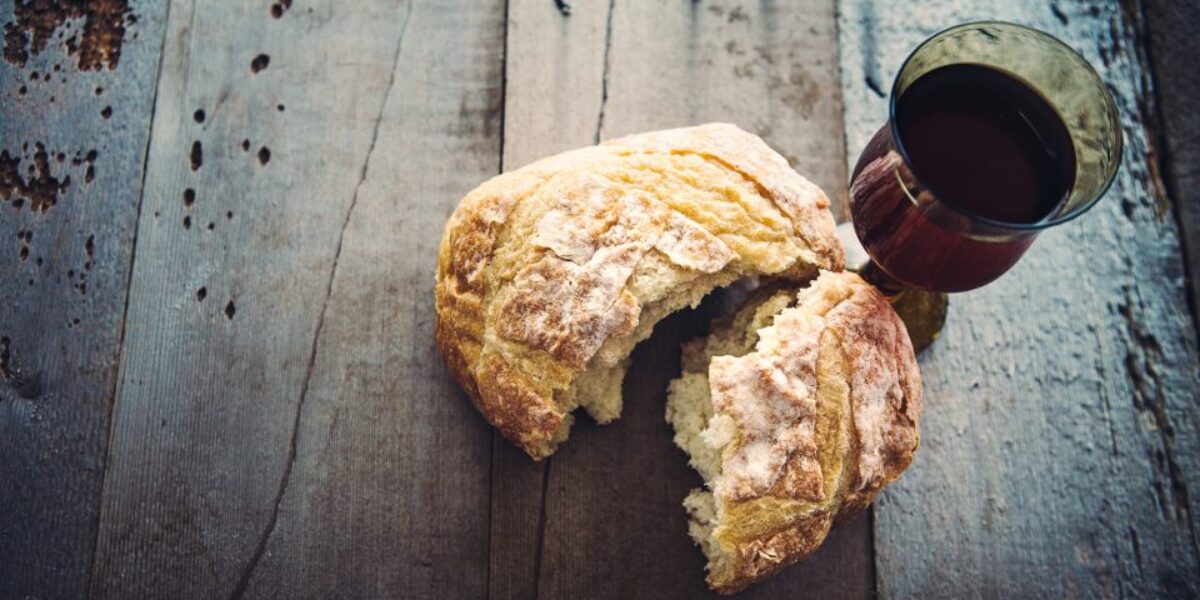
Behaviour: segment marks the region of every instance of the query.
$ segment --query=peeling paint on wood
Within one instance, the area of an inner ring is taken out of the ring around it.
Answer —
[[[1144,76],[1153,75],[1157,103],[1148,105],[1157,112],[1159,158],[1164,166],[1165,187],[1181,229],[1186,258],[1187,276],[1191,283],[1191,303],[1194,319],[1200,314],[1200,115],[1194,103],[1200,95],[1200,71],[1195,64],[1195,25],[1200,22],[1200,3],[1165,0],[1140,0],[1126,3],[1132,5],[1126,12],[1140,17],[1139,40],[1145,48]]]
[[[3,56],[10,63],[22,68],[34,56],[42,52],[53,42],[61,42],[70,56],[75,57],[80,70],[114,69],[118,64],[127,29],[138,22],[138,16],[130,10],[128,0],[89,0],[85,2],[62,0],[19,0],[13,3],[13,17],[4,26],[5,46]]]
[[[0,598],[84,598],[96,535],[113,396],[157,72],[164,29],[165,7],[159,3],[135,3],[130,14],[119,17],[124,37],[118,66],[115,43],[91,27],[87,45],[71,44],[67,29],[84,25],[82,20],[59,28],[58,17],[39,21],[34,12],[56,2],[0,2],[0,24],[5,22],[11,51],[17,35],[33,36],[19,61],[0,61],[0,295],[0,520]],[[102,115],[106,105],[119,108],[108,119]],[[100,3],[90,3],[86,10],[101,9]]]

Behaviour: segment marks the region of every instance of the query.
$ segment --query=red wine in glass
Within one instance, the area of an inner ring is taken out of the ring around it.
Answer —
[[[982,65],[954,64],[931,70],[912,83],[898,100],[895,117],[899,144],[888,143],[892,132],[884,128],[863,154],[855,167],[851,209],[858,237],[881,270],[908,286],[953,293],[985,285],[1008,270],[1032,243],[1036,232],[982,236],[954,221],[973,220],[982,224],[1035,224],[1052,216],[1066,198],[1073,184],[1076,164],[1070,133],[1055,109],[1034,90],[1008,74]],[[915,186],[898,186],[887,155],[897,146],[902,147],[912,176],[947,209],[962,213],[941,219],[920,208],[909,195]]]
[[[1102,196],[1117,173],[1122,149],[1119,114],[1106,87],[1088,63],[1068,46],[1044,33],[1011,23],[981,22],[952,27],[928,39],[908,57],[897,76],[890,98],[890,119],[868,144],[853,171],[850,193],[854,231],[872,261],[862,272],[879,286],[894,293],[907,287],[936,292],[958,292],[977,288],[999,277],[1016,263],[1041,231],[1084,213]]]
[[[1041,31],[1013,23],[986,21],[953,26],[927,39],[906,58],[896,76],[889,99],[889,119],[867,145],[854,168],[850,188],[851,221],[837,228],[850,259],[861,275],[889,295],[918,352],[936,338],[947,315],[946,293],[971,290],[989,283],[1012,268],[1042,231],[1080,216],[1097,203],[1117,176],[1123,150],[1120,113],[1105,83],[1087,61],[1065,43]],[[870,260],[863,264],[858,242]]]

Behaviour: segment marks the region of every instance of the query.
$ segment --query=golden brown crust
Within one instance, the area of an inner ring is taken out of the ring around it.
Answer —
[[[843,261],[826,195],[794,171],[760,139],[729,124],[711,125],[636,135],[550,157],[486,182],[467,195],[447,222],[439,252],[435,298],[437,345],[449,368],[480,412],[507,437],[536,459],[549,455],[565,435],[576,400],[573,385],[584,370],[618,368],[624,358],[605,348],[629,346],[648,331],[645,314],[659,318],[664,308],[700,295],[679,293],[684,286],[714,286],[741,276],[769,274],[788,279],[810,278],[817,268],[841,269]]]
[[[732,424],[732,440],[724,447],[719,474],[708,484],[714,495],[714,516],[704,517],[720,550],[718,558],[710,554],[709,584],[718,591],[731,594],[808,556],[819,547],[834,522],[842,522],[859,513],[910,464],[920,439],[921,387],[917,363],[904,326],[884,296],[854,273],[823,272],[811,285],[797,293],[795,305],[778,311],[770,325],[756,331],[754,350],[739,356],[714,356],[708,366],[713,416],[705,436],[725,426],[714,424],[725,418]],[[782,306],[778,300],[747,307],[729,323],[746,323],[765,306]],[[697,356],[703,351],[693,342],[690,352]]]
[[[840,523],[862,512],[884,486],[896,480],[911,462],[919,443],[919,425],[922,389],[919,370],[907,330],[883,295],[867,285],[830,312],[829,318],[838,331],[849,366],[855,454],[860,459],[849,464],[850,479],[837,518]]]
[[[478,372],[478,392],[475,406],[499,429],[506,439],[523,448],[542,448],[563,423],[566,417],[550,399],[548,394],[497,354],[489,353],[484,356]]]
[[[746,133],[731,124],[715,123],[699,127],[658,131],[607,141],[607,145],[623,146],[640,150],[682,154],[690,152],[725,164],[755,183],[763,195],[770,197],[791,220],[796,232],[811,250],[810,264],[829,264],[820,268],[839,271],[844,267],[841,244],[830,233],[835,225],[824,193],[814,184],[797,174],[782,156],[770,149],[760,138]]]
[[[754,583],[770,577],[789,565],[795,564],[812,554],[822,544],[833,524],[833,518],[829,513],[823,512],[797,522],[791,526],[762,537],[738,543],[732,549],[729,568],[711,573],[707,580],[712,589],[722,594],[732,594],[743,590]]]

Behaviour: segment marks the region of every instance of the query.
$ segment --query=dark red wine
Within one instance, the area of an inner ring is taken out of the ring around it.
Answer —
[[[870,143],[855,167],[851,205],[857,234],[874,260],[886,273],[911,286],[942,291],[963,291],[984,285],[1011,268],[1032,242],[1036,231],[1022,231],[1019,225],[1036,223],[1052,216],[1067,196],[1074,182],[1075,157],[1070,133],[1053,107],[1034,90],[1003,72],[976,65],[951,65],[928,72],[906,89],[898,99],[894,118],[899,141],[891,139],[892,130],[885,126]],[[916,190],[937,199],[918,208],[909,194]]]
[[[897,108],[900,142],[907,153],[913,174],[938,198],[974,215],[1009,223],[1032,223],[1047,217],[1059,206],[1074,182],[1075,157],[1070,134],[1058,114],[1037,92],[1012,77],[991,68],[963,64],[938,68],[917,79],[900,97]]]

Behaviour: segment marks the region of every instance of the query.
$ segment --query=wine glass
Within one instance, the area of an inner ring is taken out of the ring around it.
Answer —
[[[850,187],[852,222],[838,228],[852,263],[857,244],[870,259],[859,267],[862,275],[890,295],[913,335],[915,347],[927,345],[940,329],[946,309],[945,293],[975,289],[999,277],[1016,263],[1041,231],[1075,218],[1092,207],[1113,182],[1121,160],[1122,140],[1118,110],[1103,81],[1087,61],[1063,42],[1043,32],[1013,23],[979,22],[955,26],[934,35],[912,51],[897,75],[889,98],[889,119],[865,147],[854,169]]]

